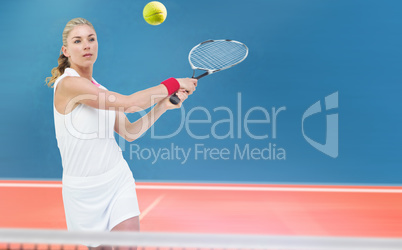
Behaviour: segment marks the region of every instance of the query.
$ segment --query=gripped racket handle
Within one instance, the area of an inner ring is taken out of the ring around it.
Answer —
[[[179,104],[180,103],[180,99],[179,98],[176,94],[176,93],[170,96],[170,102],[175,105]]]
[[[180,103],[180,100],[176,93],[174,93],[174,94],[170,96],[170,102],[175,105],[176,105]],[[206,72],[202,74],[201,75],[196,77],[192,77],[193,79],[197,79],[198,80],[207,75],[211,73],[208,72]]]

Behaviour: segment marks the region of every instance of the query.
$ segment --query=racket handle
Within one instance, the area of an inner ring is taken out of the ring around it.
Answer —
[[[180,100],[176,93],[172,95],[171,94],[170,101],[171,103],[175,105],[180,103]],[[197,79],[197,80],[201,78],[210,74],[209,72],[206,72],[201,75],[197,77],[192,76],[194,77],[191,78],[196,79]]]
[[[180,100],[176,93],[170,96],[170,102],[175,105],[179,104],[180,102]]]

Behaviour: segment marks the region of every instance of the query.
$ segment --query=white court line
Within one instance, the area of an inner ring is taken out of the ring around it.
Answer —
[[[51,183],[47,184],[43,183],[0,183],[0,187],[21,187],[26,188],[24,187],[31,188],[62,188],[62,184],[55,184]]]
[[[249,187],[217,186],[167,186],[149,185],[139,186],[138,184],[137,188],[142,189],[152,189],[175,190],[200,190],[223,191],[269,191],[302,192],[334,192],[367,193],[402,193],[402,189],[386,189],[352,188],[317,188],[311,187],[313,188],[293,187]]]
[[[402,193],[402,189],[393,189],[359,188],[344,188],[338,187],[325,188],[305,187],[259,187],[225,186],[212,186],[182,185],[156,185],[136,184],[137,189],[164,190],[200,190],[223,191],[260,191],[283,192],[332,192],[361,193]],[[63,184],[45,183],[0,183],[0,187],[16,187],[39,188],[61,188]]]
[[[156,198],[154,202],[150,205],[142,212],[141,213],[139,217],[140,222],[155,206],[164,198],[164,195],[162,195],[157,198]]]

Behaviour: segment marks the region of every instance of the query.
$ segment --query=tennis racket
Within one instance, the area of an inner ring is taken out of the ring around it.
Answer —
[[[240,42],[226,39],[227,40],[208,40],[201,43],[192,48],[190,52],[188,57],[190,65],[193,70],[193,74],[192,78],[199,79],[206,76],[214,73],[220,71],[230,68],[237,64],[241,62],[247,57],[248,53],[248,49],[246,45]],[[179,104],[180,100],[176,94],[173,94],[170,98],[170,102],[174,104]],[[196,70],[201,70],[206,72],[196,77],[195,76]]]

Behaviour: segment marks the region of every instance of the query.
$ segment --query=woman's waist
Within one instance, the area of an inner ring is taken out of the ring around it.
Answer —
[[[67,138],[57,138],[58,145],[63,163],[63,168],[66,174],[75,176],[96,175],[100,173],[99,171],[105,172],[105,170],[111,169],[123,159],[122,151],[115,139],[102,139],[80,140],[71,140]]]
[[[127,163],[123,157],[114,164],[100,172],[95,174],[86,174],[78,175],[73,173],[73,171],[68,171],[69,169],[63,169],[63,178],[62,176],[63,187],[68,187],[72,188],[77,187],[77,188],[94,187],[107,184],[112,181],[121,174],[126,171],[131,172]],[[90,165],[85,167],[91,167]]]

